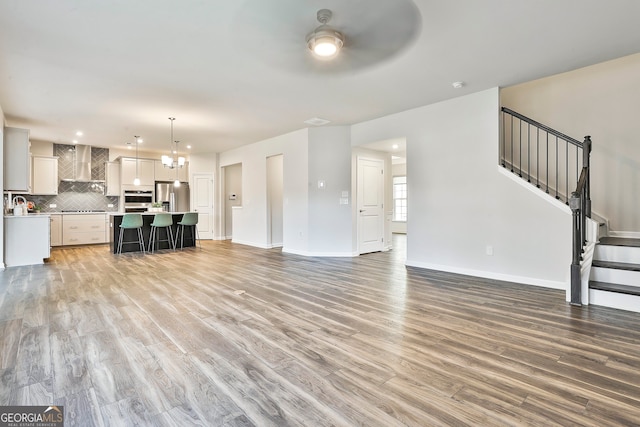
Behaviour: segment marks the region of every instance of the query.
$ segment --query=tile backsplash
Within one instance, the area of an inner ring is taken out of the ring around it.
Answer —
[[[60,181],[58,187],[58,195],[24,195],[28,200],[32,201],[41,208],[42,212],[59,212],[65,210],[92,210],[117,211],[118,207],[119,197],[104,195],[106,183],[80,182],[72,182]],[[54,144],[53,148],[54,156],[58,156],[58,163],[59,179],[73,178],[73,165],[74,159],[73,155],[74,145]],[[105,180],[105,163],[109,158],[109,152],[108,148],[91,147],[91,179],[96,180]],[[50,208],[50,204],[55,204],[56,208]],[[109,203],[114,207],[108,207]]]

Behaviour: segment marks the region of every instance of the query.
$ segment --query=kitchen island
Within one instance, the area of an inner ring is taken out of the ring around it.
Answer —
[[[156,213],[171,213],[173,220],[172,231],[175,239],[178,227],[177,223],[182,219],[184,212],[142,212],[143,224],[142,230],[145,246],[145,250],[147,250],[150,238],[151,224]],[[120,226],[124,213],[109,213],[109,228],[110,226],[109,237],[110,249],[113,254],[117,253],[120,234]],[[129,252],[139,252],[140,248],[137,239],[137,230],[133,229],[125,229],[123,238],[122,253]],[[195,246],[196,241],[190,231],[185,228],[184,247]],[[159,240],[155,250],[170,249],[169,242]],[[156,239],[166,239],[165,230],[159,229],[156,235]]]
[[[50,257],[50,215],[46,214],[15,215],[4,215],[4,233],[5,255],[5,263],[7,267],[41,264],[43,264],[45,259]]]

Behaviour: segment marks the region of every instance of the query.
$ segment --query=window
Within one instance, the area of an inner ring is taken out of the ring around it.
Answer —
[[[407,222],[407,191],[406,176],[397,176],[393,178],[393,196],[394,204],[393,217],[393,221]]]

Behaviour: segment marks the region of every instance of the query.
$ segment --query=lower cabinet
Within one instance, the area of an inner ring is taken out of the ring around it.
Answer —
[[[105,214],[75,214],[73,215],[63,215],[62,234],[62,239],[63,245],[79,245],[105,243],[107,234],[106,229]]]
[[[62,239],[62,215],[56,214],[51,214],[50,221],[50,245],[53,247],[57,246],[61,246],[63,242]]]

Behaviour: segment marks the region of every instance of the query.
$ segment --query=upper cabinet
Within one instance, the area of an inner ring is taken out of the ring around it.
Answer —
[[[121,175],[120,166],[120,162],[105,162],[106,180],[106,187],[105,196],[120,196],[120,181]]]
[[[177,176],[178,180],[182,182],[188,182],[188,168],[189,162],[185,162],[185,165],[181,168],[175,168],[173,169],[165,167],[160,160],[155,160],[155,181],[175,181]]]
[[[30,153],[29,130],[9,127],[4,127],[4,190],[11,191],[29,193],[31,192],[31,164]]]
[[[58,195],[58,157],[51,157],[33,156],[32,161],[33,167],[32,194],[37,195]]]
[[[155,181],[154,174],[154,160],[148,159],[124,158],[120,158],[121,175],[121,185],[133,185],[136,174],[136,164],[137,166],[137,176],[140,180],[140,185],[153,186]]]

